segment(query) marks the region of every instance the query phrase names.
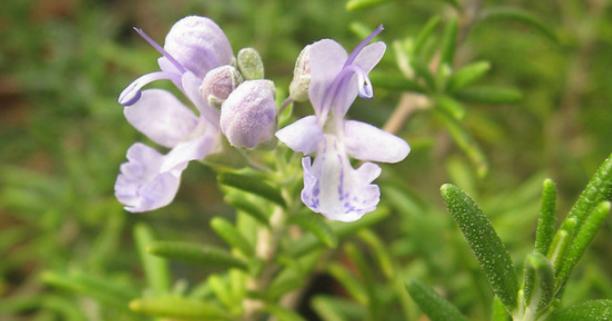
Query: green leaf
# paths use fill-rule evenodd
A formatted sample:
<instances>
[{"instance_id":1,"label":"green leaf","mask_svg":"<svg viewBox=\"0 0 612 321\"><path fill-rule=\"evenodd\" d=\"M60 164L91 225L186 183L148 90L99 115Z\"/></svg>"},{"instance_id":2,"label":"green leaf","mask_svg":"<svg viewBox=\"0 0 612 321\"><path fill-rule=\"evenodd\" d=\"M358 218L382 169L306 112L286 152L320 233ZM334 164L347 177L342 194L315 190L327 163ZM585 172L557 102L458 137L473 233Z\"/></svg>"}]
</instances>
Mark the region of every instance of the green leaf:
<instances>
[{"instance_id":1,"label":"green leaf","mask_svg":"<svg viewBox=\"0 0 612 321\"><path fill-rule=\"evenodd\" d=\"M480 17L480 21L495 20L512 20L530 26L555 43L559 43L558 37L554 31L537 17L526 11L514 8L494 8L483 11Z\"/></svg>"},{"instance_id":2,"label":"green leaf","mask_svg":"<svg viewBox=\"0 0 612 321\"><path fill-rule=\"evenodd\" d=\"M229 221L220 217L215 217L210 221L210 225L213 230L226 242L231 246L236 248L240 250L243 254L250 257L254 255L254 250L252 245L245 239L237 228L232 225Z\"/></svg>"},{"instance_id":3,"label":"green leaf","mask_svg":"<svg viewBox=\"0 0 612 321\"><path fill-rule=\"evenodd\" d=\"M269 225L269 215L262 211L257 205L243 197L236 195L227 195L224 199L226 203L227 203L236 209L239 210L265 225Z\"/></svg>"},{"instance_id":4,"label":"green leaf","mask_svg":"<svg viewBox=\"0 0 612 321\"><path fill-rule=\"evenodd\" d=\"M230 186L262 197L281 206L285 207L286 204L279 190L260 178L249 175L245 175L234 173L221 173L218 177L219 182L224 185Z\"/></svg>"},{"instance_id":5,"label":"green leaf","mask_svg":"<svg viewBox=\"0 0 612 321\"><path fill-rule=\"evenodd\" d=\"M354 11L362 9L369 8L383 4L390 1L391 0L348 0L346 4L346 10L350 11Z\"/></svg>"},{"instance_id":6,"label":"green leaf","mask_svg":"<svg viewBox=\"0 0 612 321\"><path fill-rule=\"evenodd\" d=\"M379 206L376 210L357 221L349 223L338 223L336 222L330 225L333 232L337 237L339 239L346 237L361 229L375 224L381 221L389 214L389 210L387 208ZM311 235L306 235L300 239L289 242L284 251L290 256L296 257L304 255L316 249L321 248L324 244L317 238Z\"/></svg>"},{"instance_id":7,"label":"green leaf","mask_svg":"<svg viewBox=\"0 0 612 321\"><path fill-rule=\"evenodd\" d=\"M416 75L424 80L427 86L427 89L431 91L435 91L437 87L436 86L436 81L434 77L427 64L422 61L418 59L414 59L411 63L412 66L416 72Z\"/></svg>"},{"instance_id":8,"label":"green leaf","mask_svg":"<svg viewBox=\"0 0 612 321\"><path fill-rule=\"evenodd\" d=\"M555 235L552 242L548 252L547 256L552 263L554 268L557 273L558 271L560 262L562 261L572 238L576 229L577 222L575 218L570 218L565 221L559 230Z\"/></svg>"},{"instance_id":9,"label":"green leaf","mask_svg":"<svg viewBox=\"0 0 612 321\"><path fill-rule=\"evenodd\" d=\"M457 33L457 21L456 17L452 17L446 26L443 35L441 47L441 63L450 66L452 66L454 56L456 47Z\"/></svg>"},{"instance_id":10,"label":"green leaf","mask_svg":"<svg viewBox=\"0 0 612 321\"><path fill-rule=\"evenodd\" d=\"M74 272L66 274L47 271L41 274L41 278L44 283L80 294L94 298L104 304L114 306L122 309L126 309L126 303L136 295L131 290L116 284L110 280L101 278L97 276L89 275L79 272Z\"/></svg>"},{"instance_id":11,"label":"green leaf","mask_svg":"<svg viewBox=\"0 0 612 321\"><path fill-rule=\"evenodd\" d=\"M369 74L369 77L373 85L378 88L383 88L391 90L404 91L423 93L425 90L422 85L418 83L411 80L407 79L402 75L385 72L380 72L374 71Z\"/></svg>"},{"instance_id":12,"label":"green leaf","mask_svg":"<svg viewBox=\"0 0 612 321\"><path fill-rule=\"evenodd\" d=\"M457 120L443 110L437 109L433 109L434 113L443 123L449 132L449 133L455 142L459 147L468 157L475 167L477 172L480 177L484 177L488 172L488 164L484 154L474 139L460 124Z\"/></svg>"},{"instance_id":13,"label":"green leaf","mask_svg":"<svg viewBox=\"0 0 612 321\"><path fill-rule=\"evenodd\" d=\"M358 232L358 237L367 244L374 254L379 267L385 276L390 279L395 274L391 256L386 246L380 238L376 234L366 228Z\"/></svg>"},{"instance_id":14,"label":"green leaf","mask_svg":"<svg viewBox=\"0 0 612 321\"><path fill-rule=\"evenodd\" d=\"M466 88L455 93L456 98L466 102L490 104L510 104L518 102L522 99L522 95L520 91L512 88L506 88L487 86L483 86L481 87L474 87Z\"/></svg>"},{"instance_id":15,"label":"green leaf","mask_svg":"<svg viewBox=\"0 0 612 321\"><path fill-rule=\"evenodd\" d=\"M230 268L237 268L247 270L248 266L246 262L233 256L227 252L221 249L215 247L198 245L189 243L179 242L158 241L151 244L147 249L149 253L169 259L174 259L207 267Z\"/></svg>"},{"instance_id":16,"label":"green leaf","mask_svg":"<svg viewBox=\"0 0 612 321\"><path fill-rule=\"evenodd\" d=\"M552 241L555 230L556 220L555 212L556 204L556 187L554 183L551 179L546 179L543 183L543 189L541 199L540 215L539 215L536 232L535 249L541 254L546 255Z\"/></svg>"},{"instance_id":17,"label":"green leaf","mask_svg":"<svg viewBox=\"0 0 612 321\"><path fill-rule=\"evenodd\" d=\"M447 205L449 211L454 220L457 222L485 273L494 292L511 312L517 306L516 297L518 289L518 284L511 259L506 249L493 228L489 220L472 199L465 194L457 187L451 184L446 184L441 187L441 194Z\"/></svg>"},{"instance_id":18,"label":"green leaf","mask_svg":"<svg viewBox=\"0 0 612 321\"><path fill-rule=\"evenodd\" d=\"M438 16L432 16L427 22L423 28L418 34L415 39L413 50L413 56L419 56L422 52L427 42L439 24L442 19Z\"/></svg>"},{"instance_id":19,"label":"green leaf","mask_svg":"<svg viewBox=\"0 0 612 321\"><path fill-rule=\"evenodd\" d=\"M451 75L448 84L448 89L450 92L454 92L467 86L475 82L483 77L490 69L490 63L486 61L472 63L463 67Z\"/></svg>"},{"instance_id":20,"label":"green leaf","mask_svg":"<svg viewBox=\"0 0 612 321\"><path fill-rule=\"evenodd\" d=\"M331 229L329 225L318 215L314 215L311 213L301 213L290 217L289 222L298 225L304 229L312 233L321 243L330 248L335 248L338 243L337 237Z\"/></svg>"},{"instance_id":21,"label":"green leaf","mask_svg":"<svg viewBox=\"0 0 612 321\"><path fill-rule=\"evenodd\" d=\"M328 272L337 280L350 295L354 299L359 303L363 305L368 305L370 300L366 289L364 285L358 280L343 266L337 263L331 263L328 268Z\"/></svg>"},{"instance_id":22,"label":"green leaf","mask_svg":"<svg viewBox=\"0 0 612 321\"><path fill-rule=\"evenodd\" d=\"M584 253L586 249L592 241L604 222L610 211L611 202L604 201L594 208L591 213L585 220L582 226L580 227L568 248L567 252L561 263L561 268L557 276L561 284L564 283L574 267Z\"/></svg>"},{"instance_id":23,"label":"green leaf","mask_svg":"<svg viewBox=\"0 0 612 321\"><path fill-rule=\"evenodd\" d=\"M447 96L439 96L435 98L436 107L444 110L447 114L451 116L455 119L459 121L463 119L466 113L464 108L462 104L451 98Z\"/></svg>"},{"instance_id":24,"label":"green leaf","mask_svg":"<svg viewBox=\"0 0 612 321\"><path fill-rule=\"evenodd\" d=\"M276 320L281 321L305 321L305 319L303 318L297 313L291 310L278 305L268 304L270 305L266 305L265 310L275 317Z\"/></svg>"},{"instance_id":25,"label":"green leaf","mask_svg":"<svg viewBox=\"0 0 612 321\"><path fill-rule=\"evenodd\" d=\"M323 321L344 321L346 320L341 314L338 310L340 310L334 305L333 301L326 297L318 296L311 300L311 304L312 308Z\"/></svg>"},{"instance_id":26,"label":"green leaf","mask_svg":"<svg viewBox=\"0 0 612 321\"><path fill-rule=\"evenodd\" d=\"M595 206L601 202L612 198L612 153L609 156L596 171L570 211L567 217L569 218L576 217L579 229L585 218L592 210Z\"/></svg>"},{"instance_id":27,"label":"green leaf","mask_svg":"<svg viewBox=\"0 0 612 321\"><path fill-rule=\"evenodd\" d=\"M503 304L497 296L496 295L493 299L491 313L491 321L511 321L511 319Z\"/></svg>"},{"instance_id":28,"label":"green leaf","mask_svg":"<svg viewBox=\"0 0 612 321\"><path fill-rule=\"evenodd\" d=\"M589 301L565 308L555 311L547 321L608 321L612 319L612 300L592 300L594 301Z\"/></svg>"},{"instance_id":29,"label":"green leaf","mask_svg":"<svg viewBox=\"0 0 612 321\"><path fill-rule=\"evenodd\" d=\"M168 292L170 288L170 276L166 260L152 255L145 250L154 240L153 232L146 224L141 223L134 226L134 237L147 282L148 286L153 290L155 294L160 295Z\"/></svg>"},{"instance_id":30,"label":"green leaf","mask_svg":"<svg viewBox=\"0 0 612 321\"><path fill-rule=\"evenodd\" d=\"M532 305L539 311L550 303L554 297L555 291L555 282L554 273L552 265L545 256L538 252L533 252L527 258L525 268L524 286L523 290L526 306Z\"/></svg>"},{"instance_id":31,"label":"green leaf","mask_svg":"<svg viewBox=\"0 0 612 321\"><path fill-rule=\"evenodd\" d=\"M468 321L468 319L462 315L456 307L437 294L432 289L421 283L415 280L408 283L407 287L410 294L421 310L433 321L446 321L450 320L457 321Z\"/></svg>"},{"instance_id":32,"label":"green leaf","mask_svg":"<svg viewBox=\"0 0 612 321\"><path fill-rule=\"evenodd\" d=\"M196 300L171 296L166 297L150 298L145 298L133 300L129 303L130 310L139 313L152 316L164 318L171 318L181 320L229 320L227 312L216 305Z\"/></svg>"}]
</instances>

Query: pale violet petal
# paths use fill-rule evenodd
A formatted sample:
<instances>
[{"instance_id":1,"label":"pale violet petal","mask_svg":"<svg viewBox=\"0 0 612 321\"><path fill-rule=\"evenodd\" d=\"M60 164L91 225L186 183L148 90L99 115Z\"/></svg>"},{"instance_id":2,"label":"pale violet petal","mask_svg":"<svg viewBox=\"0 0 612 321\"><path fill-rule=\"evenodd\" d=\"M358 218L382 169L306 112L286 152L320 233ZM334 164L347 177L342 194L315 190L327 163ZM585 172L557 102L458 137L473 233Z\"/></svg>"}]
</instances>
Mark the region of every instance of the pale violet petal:
<instances>
[{"instance_id":1,"label":"pale violet petal","mask_svg":"<svg viewBox=\"0 0 612 321\"><path fill-rule=\"evenodd\" d=\"M344 122L344 135L343 140L348 154L357 159L366 161L370 161L390 163L395 163L404 159L410 151L410 147L403 139L363 122L349 120Z\"/></svg>"},{"instance_id":2,"label":"pale violet petal","mask_svg":"<svg viewBox=\"0 0 612 321\"><path fill-rule=\"evenodd\" d=\"M275 135L282 142L293 150L307 155L313 153L316 149L318 145L324 138L321 126L318 123L315 115L302 118L287 126L277 131Z\"/></svg>"},{"instance_id":3,"label":"pale violet petal","mask_svg":"<svg viewBox=\"0 0 612 321\"><path fill-rule=\"evenodd\" d=\"M177 99L174 95L167 91L158 89L150 89L142 92L141 99L134 104L124 108L124 114L129 123L156 143L166 147L173 147L188 137L196 127L197 123L197 119L195 115Z\"/></svg>"},{"instance_id":4,"label":"pale violet petal","mask_svg":"<svg viewBox=\"0 0 612 321\"><path fill-rule=\"evenodd\" d=\"M220 144L220 134L218 130L208 124L205 124L206 127L203 131L201 135L190 140L179 144L172 149L165 157L163 162L160 167L160 171L163 172L178 170L183 170L187 165L189 161L196 160L200 160L204 158L208 155L217 151Z\"/></svg>"},{"instance_id":5,"label":"pale violet petal","mask_svg":"<svg viewBox=\"0 0 612 321\"><path fill-rule=\"evenodd\" d=\"M202 97L200 93L200 87L202 80L192 73L186 71L182 76L181 82L183 91L186 96L194 103L202 115L209 123L215 127L219 127L219 111L213 107L208 104Z\"/></svg>"},{"instance_id":6,"label":"pale violet petal","mask_svg":"<svg viewBox=\"0 0 612 321\"><path fill-rule=\"evenodd\" d=\"M380 174L380 169L377 165L370 163L363 164L358 170L352 168L341 143L334 136L328 135L318 151L316 158L312 164L310 157L305 157L302 162L304 173L304 188L301 194L302 202L312 210L323 215L332 220L347 222L354 221L376 208L380 198L380 192L378 186L370 183Z\"/></svg>"},{"instance_id":7,"label":"pale violet petal","mask_svg":"<svg viewBox=\"0 0 612 321\"><path fill-rule=\"evenodd\" d=\"M137 102L140 98L142 93L141 89L148 84L154 81L161 80L169 80L176 81L179 77L177 74L169 72L161 71L149 73L138 78L128 85L120 94L118 100L119 103L125 106L130 106Z\"/></svg>"},{"instance_id":8,"label":"pale violet petal","mask_svg":"<svg viewBox=\"0 0 612 321\"><path fill-rule=\"evenodd\" d=\"M369 73L380 61L385 53L386 47L385 42L379 41L374 43L367 45L357 56L354 63L357 65L367 73Z\"/></svg>"},{"instance_id":9,"label":"pale violet petal","mask_svg":"<svg viewBox=\"0 0 612 321\"><path fill-rule=\"evenodd\" d=\"M230 42L222 30L215 22L208 18L199 16L188 16L176 22L166 36L164 45L164 49L169 53L182 65L201 79L209 70L222 65L230 64L233 58L233 54Z\"/></svg>"},{"instance_id":10,"label":"pale violet petal","mask_svg":"<svg viewBox=\"0 0 612 321\"><path fill-rule=\"evenodd\" d=\"M336 42L330 39L323 39L312 44L310 48L310 73L309 98L317 113L321 112L325 101L331 99L329 96L329 88L341 71L347 58L347 54L344 48Z\"/></svg>"},{"instance_id":11,"label":"pale violet petal","mask_svg":"<svg viewBox=\"0 0 612 321\"><path fill-rule=\"evenodd\" d=\"M152 148L140 143L135 143L128 149L127 156L128 162L121 165L120 172L115 184L115 195L119 201L123 204L126 210L132 212L142 212L151 211L165 206L172 202L179 188L181 171L175 171L163 173L160 172L160 166L163 161L164 156Z\"/></svg>"}]
</instances>

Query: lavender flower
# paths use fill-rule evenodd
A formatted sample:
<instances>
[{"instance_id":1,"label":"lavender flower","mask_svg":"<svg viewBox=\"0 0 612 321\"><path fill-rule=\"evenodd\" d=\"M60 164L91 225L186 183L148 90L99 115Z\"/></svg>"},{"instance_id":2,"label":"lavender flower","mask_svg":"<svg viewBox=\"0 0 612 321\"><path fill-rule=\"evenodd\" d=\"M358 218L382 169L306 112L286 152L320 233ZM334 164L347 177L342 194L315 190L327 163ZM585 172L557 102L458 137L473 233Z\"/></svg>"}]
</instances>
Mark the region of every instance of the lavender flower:
<instances>
[{"instance_id":1,"label":"lavender flower","mask_svg":"<svg viewBox=\"0 0 612 321\"><path fill-rule=\"evenodd\" d=\"M272 81L268 80L247 80L240 85L227 99L222 106L220 120L221 129L231 145L237 147L252 148L270 139L273 135L276 128L276 107L274 97L274 85Z\"/></svg>"},{"instance_id":2,"label":"lavender flower","mask_svg":"<svg viewBox=\"0 0 612 321\"><path fill-rule=\"evenodd\" d=\"M132 212L150 211L167 205L172 201L178 189L181 174L191 160L198 160L218 150L220 141L219 112L208 104L200 92L200 86L207 72L216 67L230 63L233 59L232 50L227 39L219 27L208 18L192 16L179 20L167 35L164 49L141 30L135 29L146 41L163 55L158 61L161 70L142 76L129 85L120 95L119 102L125 106L124 113L129 123L156 143L171 149L165 156L150 147L137 142L130 147L127 154L128 162L121 165L120 172L115 185L115 194L118 200L125 205L125 209ZM157 89L140 90L147 84L160 79L170 79L177 87L197 108L199 115L195 114L168 91Z\"/></svg>"},{"instance_id":3,"label":"lavender flower","mask_svg":"<svg viewBox=\"0 0 612 321\"><path fill-rule=\"evenodd\" d=\"M304 187L301 194L302 201L311 209L333 220L349 222L354 221L376 208L380 195L379 187L371 182L381 174L381 167L368 161L395 163L405 158L411 149L402 139L363 122L345 120L346 113L358 95L365 98L372 98L373 92L368 73L381 59L386 48L383 42L368 43L383 29L380 25L376 30L360 43L350 55L335 41L328 39L321 40L310 45L308 51L307 66L301 66L299 70L310 70L308 89L308 95L315 111L315 115L305 117L280 130L276 134L277 138L295 151L306 155L317 154L313 162L308 155L301 160L304 171ZM350 165L349 156L365 162L356 170Z\"/></svg>"}]
</instances>

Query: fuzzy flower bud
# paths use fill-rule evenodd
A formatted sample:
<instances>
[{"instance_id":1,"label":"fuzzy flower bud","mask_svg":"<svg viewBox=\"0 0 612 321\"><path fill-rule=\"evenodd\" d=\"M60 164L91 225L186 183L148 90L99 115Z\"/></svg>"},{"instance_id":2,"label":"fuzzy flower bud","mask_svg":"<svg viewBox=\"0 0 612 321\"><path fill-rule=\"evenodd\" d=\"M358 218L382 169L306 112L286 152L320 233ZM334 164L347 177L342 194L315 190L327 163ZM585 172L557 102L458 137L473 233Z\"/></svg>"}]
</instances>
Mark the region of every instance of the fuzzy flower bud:
<instances>
[{"instance_id":1,"label":"fuzzy flower bud","mask_svg":"<svg viewBox=\"0 0 612 321\"><path fill-rule=\"evenodd\" d=\"M231 144L236 147L251 148L270 139L275 131L276 125L276 109L274 97L275 88L273 82L268 80L247 80L240 85L237 89L233 91L223 104L221 109L220 122L221 130Z\"/></svg>"},{"instance_id":2,"label":"fuzzy flower bud","mask_svg":"<svg viewBox=\"0 0 612 321\"><path fill-rule=\"evenodd\" d=\"M218 66L230 64L233 58L233 54L231 46L228 39L219 26L210 19L198 16L188 16L176 22L167 35L165 39L164 49L169 53L183 66L200 78L202 78L209 70Z\"/></svg>"},{"instance_id":3,"label":"fuzzy flower bud","mask_svg":"<svg viewBox=\"0 0 612 321\"><path fill-rule=\"evenodd\" d=\"M211 70L205 75L200 88L200 92L203 98L212 106L220 107L221 105L228 97L238 86L243 81L242 77L236 68L230 65L225 65Z\"/></svg>"},{"instance_id":4,"label":"fuzzy flower bud","mask_svg":"<svg viewBox=\"0 0 612 321\"><path fill-rule=\"evenodd\" d=\"M291 83L289 88L290 96L294 101L302 102L308 100L308 95L310 80L310 51L311 45L308 45L301 51L297 59L296 64L294 68L294 77Z\"/></svg>"},{"instance_id":5,"label":"fuzzy flower bud","mask_svg":"<svg viewBox=\"0 0 612 321\"><path fill-rule=\"evenodd\" d=\"M264 66L261 58L259 54L255 49L251 48L243 48L238 52L237 59L237 64L240 71L246 80L263 79L264 77Z\"/></svg>"}]
</instances>

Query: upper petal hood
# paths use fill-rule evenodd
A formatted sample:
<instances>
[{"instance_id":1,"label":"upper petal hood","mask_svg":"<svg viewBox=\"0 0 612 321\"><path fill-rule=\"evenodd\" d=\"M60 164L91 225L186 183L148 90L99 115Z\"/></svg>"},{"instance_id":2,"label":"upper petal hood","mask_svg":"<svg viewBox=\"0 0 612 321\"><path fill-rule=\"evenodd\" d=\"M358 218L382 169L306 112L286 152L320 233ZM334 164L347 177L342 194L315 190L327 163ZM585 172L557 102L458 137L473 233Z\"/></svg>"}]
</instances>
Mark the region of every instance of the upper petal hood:
<instances>
[{"instance_id":1,"label":"upper petal hood","mask_svg":"<svg viewBox=\"0 0 612 321\"><path fill-rule=\"evenodd\" d=\"M188 16L176 22L167 35L164 44L164 49L168 52L187 69L195 74L202 80L207 71L222 65L230 64L233 58L233 52L229 41L220 27L209 18L198 16Z\"/></svg>"}]
</instances>

